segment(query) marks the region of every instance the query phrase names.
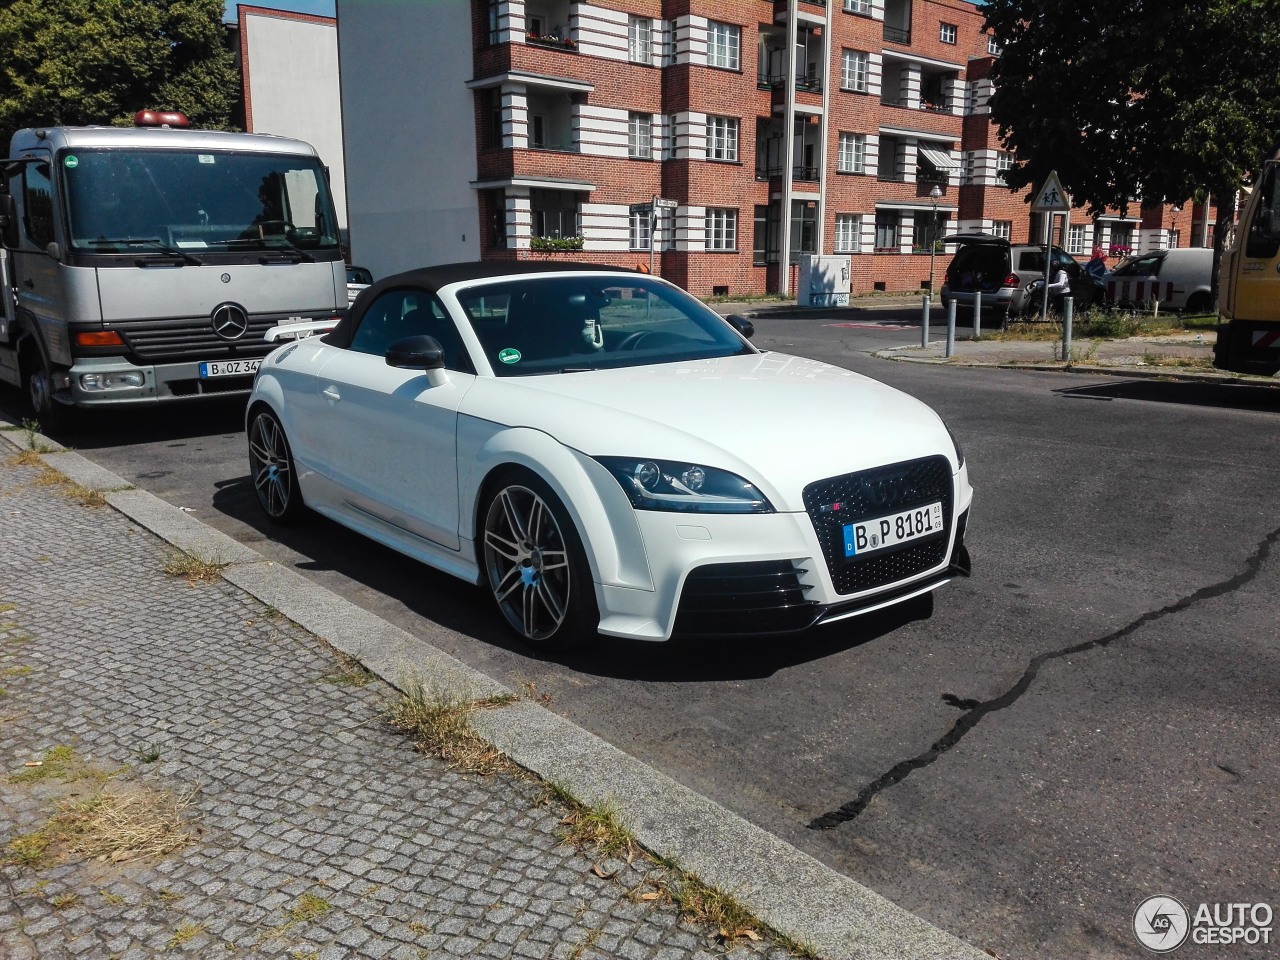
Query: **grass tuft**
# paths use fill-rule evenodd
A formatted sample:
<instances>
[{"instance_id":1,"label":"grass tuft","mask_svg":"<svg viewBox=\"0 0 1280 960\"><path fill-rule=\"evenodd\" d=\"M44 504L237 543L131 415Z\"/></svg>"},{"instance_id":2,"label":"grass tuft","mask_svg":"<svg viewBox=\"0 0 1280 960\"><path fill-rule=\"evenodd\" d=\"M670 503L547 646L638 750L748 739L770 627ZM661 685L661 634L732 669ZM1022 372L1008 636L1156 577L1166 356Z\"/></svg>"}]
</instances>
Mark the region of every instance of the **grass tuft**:
<instances>
[{"instance_id":1,"label":"grass tuft","mask_svg":"<svg viewBox=\"0 0 1280 960\"><path fill-rule=\"evenodd\" d=\"M629 859L634 856L638 848L633 835L621 822L618 812L612 802L607 801L595 807L587 807L577 804L560 822L566 829L564 836L565 841L580 848L589 847L597 854L607 857L624 857Z\"/></svg>"},{"instance_id":2,"label":"grass tuft","mask_svg":"<svg viewBox=\"0 0 1280 960\"><path fill-rule=\"evenodd\" d=\"M415 680L406 684L403 694L390 708L388 719L393 728L410 736L419 751L439 758L455 769L482 774L490 774L513 767L508 758L476 733L470 723L470 715L478 708L500 705L498 701L509 702L509 698L490 698L480 701L468 700L455 693L425 687L420 681Z\"/></svg>"},{"instance_id":3,"label":"grass tuft","mask_svg":"<svg viewBox=\"0 0 1280 960\"><path fill-rule=\"evenodd\" d=\"M187 922L179 926L166 945L171 949L184 945L197 937L206 930L206 925Z\"/></svg>"},{"instance_id":4,"label":"grass tuft","mask_svg":"<svg viewBox=\"0 0 1280 960\"><path fill-rule=\"evenodd\" d=\"M335 649L334 654L337 661L337 670L322 677L324 682L337 686L363 688L372 682L375 678L374 674L355 658Z\"/></svg>"},{"instance_id":5,"label":"grass tuft","mask_svg":"<svg viewBox=\"0 0 1280 960\"><path fill-rule=\"evenodd\" d=\"M230 565L216 556L212 559L206 559L183 552L172 552L163 570L167 575L187 580L190 585L203 581L213 581L221 578L221 571Z\"/></svg>"},{"instance_id":6,"label":"grass tuft","mask_svg":"<svg viewBox=\"0 0 1280 960\"><path fill-rule=\"evenodd\" d=\"M691 874L684 874L671 890L671 894L679 909L681 918L693 922L708 925L716 929L719 938L722 942L731 944L743 938L755 941L762 939L759 922L749 911L730 896L706 885Z\"/></svg>"}]
</instances>

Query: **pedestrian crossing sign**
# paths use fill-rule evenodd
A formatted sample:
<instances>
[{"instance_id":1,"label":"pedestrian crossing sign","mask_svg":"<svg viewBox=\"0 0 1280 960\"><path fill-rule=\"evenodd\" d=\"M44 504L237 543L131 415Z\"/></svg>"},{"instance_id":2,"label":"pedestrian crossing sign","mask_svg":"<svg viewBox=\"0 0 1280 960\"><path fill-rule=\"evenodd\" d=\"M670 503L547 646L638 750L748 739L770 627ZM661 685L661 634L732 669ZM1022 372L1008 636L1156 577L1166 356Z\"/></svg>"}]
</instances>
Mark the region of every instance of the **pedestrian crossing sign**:
<instances>
[{"instance_id":1,"label":"pedestrian crossing sign","mask_svg":"<svg viewBox=\"0 0 1280 960\"><path fill-rule=\"evenodd\" d=\"M1055 169L1049 175L1036 193L1032 208L1033 212L1068 212L1070 208L1070 197L1063 188Z\"/></svg>"}]
</instances>

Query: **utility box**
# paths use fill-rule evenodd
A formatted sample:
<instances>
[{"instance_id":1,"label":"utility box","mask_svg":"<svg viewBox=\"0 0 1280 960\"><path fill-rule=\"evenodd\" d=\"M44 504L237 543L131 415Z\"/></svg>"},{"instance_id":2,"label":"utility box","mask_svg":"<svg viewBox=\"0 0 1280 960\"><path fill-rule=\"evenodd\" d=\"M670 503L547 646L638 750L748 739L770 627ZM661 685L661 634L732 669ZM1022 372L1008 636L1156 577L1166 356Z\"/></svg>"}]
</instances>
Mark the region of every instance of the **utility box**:
<instances>
[{"instance_id":1,"label":"utility box","mask_svg":"<svg viewBox=\"0 0 1280 960\"><path fill-rule=\"evenodd\" d=\"M831 255L801 254L799 260L799 267L797 289L797 305L804 307L820 307L847 306L849 302L851 283L850 279L851 261L848 255Z\"/></svg>"}]
</instances>

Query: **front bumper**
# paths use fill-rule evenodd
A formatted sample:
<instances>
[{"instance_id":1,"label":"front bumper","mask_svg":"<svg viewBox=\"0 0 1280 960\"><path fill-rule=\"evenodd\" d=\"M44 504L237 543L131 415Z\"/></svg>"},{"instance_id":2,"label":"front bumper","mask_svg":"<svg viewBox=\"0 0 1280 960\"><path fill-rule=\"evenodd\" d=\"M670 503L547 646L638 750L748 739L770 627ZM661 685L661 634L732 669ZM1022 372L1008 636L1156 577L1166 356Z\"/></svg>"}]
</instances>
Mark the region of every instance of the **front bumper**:
<instances>
[{"instance_id":1,"label":"front bumper","mask_svg":"<svg viewBox=\"0 0 1280 960\"><path fill-rule=\"evenodd\" d=\"M200 364L196 362L145 365L135 364L119 357L77 357L63 382L56 384L58 401L84 407L148 404L226 395L247 394L253 386L254 374L208 378L200 378Z\"/></svg>"},{"instance_id":2,"label":"front bumper","mask_svg":"<svg viewBox=\"0 0 1280 960\"><path fill-rule=\"evenodd\" d=\"M964 539L972 496L964 470L952 479L955 509L949 516L945 539L938 544L938 563L896 579L841 594L810 515L802 512L739 516L678 514L638 511L636 515L653 584L652 591L612 585L597 585L597 597L601 613L600 633L637 639L664 640L674 635L784 635L900 603L942 586L956 576L969 576L970 562Z\"/></svg>"}]
</instances>

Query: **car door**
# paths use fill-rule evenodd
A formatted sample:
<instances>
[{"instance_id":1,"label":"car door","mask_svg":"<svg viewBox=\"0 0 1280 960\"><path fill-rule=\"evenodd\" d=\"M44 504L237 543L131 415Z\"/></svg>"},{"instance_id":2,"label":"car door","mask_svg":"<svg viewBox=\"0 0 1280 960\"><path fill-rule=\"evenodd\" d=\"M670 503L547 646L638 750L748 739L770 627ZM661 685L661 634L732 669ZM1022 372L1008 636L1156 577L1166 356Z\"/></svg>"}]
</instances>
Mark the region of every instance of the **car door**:
<instances>
[{"instance_id":1,"label":"car door","mask_svg":"<svg viewBox=\"0 0 1280 960\"><path fill-rule=\"evenodd\" d=\"M455 436L459 404L474 380L473 368L457 330L436 297L413 288L384 291L363 314L347 348L335 349L318 373L317 386L323 411L321 426L326 444L325 469L351 508L451 549L459 549L459 510ZM388 366L386 348L406 336L419 334L434 336L445 348L447 379L432 386L425 371Z\"/></svg>"}]
</instances>

